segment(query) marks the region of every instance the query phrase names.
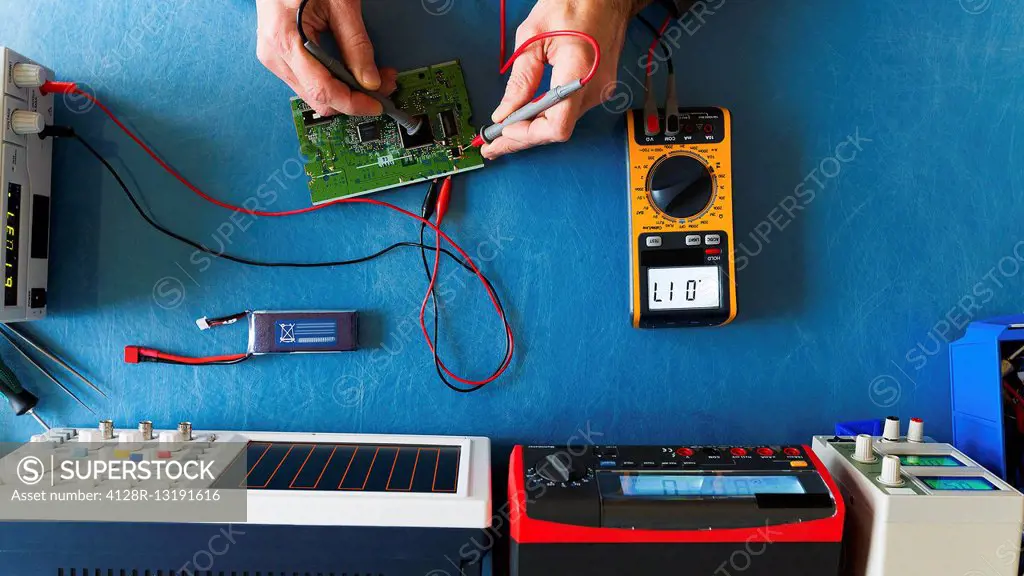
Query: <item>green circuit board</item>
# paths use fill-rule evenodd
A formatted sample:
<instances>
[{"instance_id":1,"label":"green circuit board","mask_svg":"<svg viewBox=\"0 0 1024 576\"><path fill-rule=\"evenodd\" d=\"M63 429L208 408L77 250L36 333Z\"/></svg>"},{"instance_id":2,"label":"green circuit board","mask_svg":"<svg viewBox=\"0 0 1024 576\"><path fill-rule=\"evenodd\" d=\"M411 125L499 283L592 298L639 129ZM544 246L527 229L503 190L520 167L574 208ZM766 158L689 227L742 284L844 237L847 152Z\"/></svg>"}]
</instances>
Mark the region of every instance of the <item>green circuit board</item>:
<instances>
[{"instance_id":1,"label":"green circuit board","mask_svg":"<svg viewBox=\"0 0 1024 576\"><path fill-rule=\"evenodd\" d=\"M478 148L468 146L476 134L471 124L472 111L460 62L455 61L399 73L398 88L391 98L399 108L415 116L423 116L424 125L411 136L390 117L318 116L301 98L292 98L291 106L301 151L307 161L306 166L312 202L317 204L340 198L369 193L482 167L484 162Z\"/></svg>"}]
</instances>

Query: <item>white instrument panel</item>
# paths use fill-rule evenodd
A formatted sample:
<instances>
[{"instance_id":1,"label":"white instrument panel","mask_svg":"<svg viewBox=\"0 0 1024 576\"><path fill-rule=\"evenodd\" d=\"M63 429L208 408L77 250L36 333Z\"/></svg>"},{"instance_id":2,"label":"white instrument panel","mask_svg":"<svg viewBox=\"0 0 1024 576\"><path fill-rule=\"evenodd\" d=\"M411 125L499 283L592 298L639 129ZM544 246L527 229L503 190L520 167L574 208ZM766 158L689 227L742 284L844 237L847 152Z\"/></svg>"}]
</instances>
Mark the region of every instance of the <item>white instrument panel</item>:
<instances>
[{"instance_id":1,"label":"white instrument panel","mask_svg":"<svg viewBox=\"0 0 1024 576\"><path fill-rule=\"evenodd\" d=\"M1017 576L1021 534L1024 519L1024 496L949 444L899 441L883 441L881 437L845 437L815 436L811 447L835 479L847 504L847 524L844 541L848 575L883 576L898 574L984 574L988 576Z\"/></svg>"},{"instance_id":2,"label":"white instrument panel","mask_svg":"<svg viewBox=\"0 0 1024 576\"><path fill-rule=\"evenodd\" d=\"M114 460L215 460L218 479L203 486L183 481L180 487L171 482L166 488L211 488L229 490L247 485L246 507L248 524L291 525L469 528L483 529L491 526L491 486L490 443L487 438L436 436L215 431L139 430L102 429L56 429L33 438L33 449L41 442L51 443L56 462L91 455ZM0 459L0 497L18 488L17 467L25 447ZM247 455L245 482L238 486L222 486L220 474L242 454ZM87 489L120 489L133 487L130 480L86 485Z\"/></svg>"}]
</instances>

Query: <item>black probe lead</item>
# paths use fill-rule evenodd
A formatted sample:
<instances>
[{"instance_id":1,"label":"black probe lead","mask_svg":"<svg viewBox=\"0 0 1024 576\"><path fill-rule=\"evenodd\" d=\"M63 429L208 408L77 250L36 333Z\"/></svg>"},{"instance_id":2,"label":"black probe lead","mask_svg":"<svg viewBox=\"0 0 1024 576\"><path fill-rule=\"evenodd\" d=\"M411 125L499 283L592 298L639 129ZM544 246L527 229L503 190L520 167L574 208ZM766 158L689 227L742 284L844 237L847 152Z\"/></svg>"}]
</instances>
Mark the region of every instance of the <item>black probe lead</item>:
<instances>
[{"instance_id":1,"label":"black probe lead","mask_svg":"<svg viewBox=\"0 0 1024 576\"><path fill-rule=\"evenodd\" d=\"M665 57L667 68L669 74L674 74L674 66L671 51L663 35L659 32L657 27L653 23L648 20L641 14L637 14L636 19L649 29L653 36L659 40L659 45Z\"/></svg>"},{"instance_id":2,"label":"black probe lead","mask_svg":"<svg viewBox=\"0 0 1024 576\"><path fill-rule=\"evenodd\" d=\"M309 40L304 29L303 22L303 14L307 4L308 4L308 0L302 0L298 7L296 15L296 26L302 42L305 45Z\"/></svg>"},{"instance_id":3,"label":"black probe lead","mask_svg":"<svg viewBox=\"0 0 1024 576\"><path fill-rule=\"evenodd\" d=\"M115 180L141 218L153 228L165 235L211 256L241 264L259 267L285 267L308 268L337 267L365 262L382 256L400 247L419 248L428 280L432 274L426 258L426 251L439 251L468 271L474 273L472 266L447 249L426 244L424 238L425 224L421 223L420 242L397 242L365 257L340 261L305 263L275 262L262 262L212 250L159 224L144 210L117 171L106 158L71 128L52 126L44 130L42 137L72 137L84 146L104 167ZM470 393L484 388L486 384L470 388L461 388L451 383L442 372L437 348L438 324L438 312L436 294L432 289L431 296L433 302L435 350L433 356L436 372L443 383L451 390L461 393ZM428 190L422 210L429 218L435 207L437 190L435 181ZM481 273L480 277L493 294L506 329L508 325L503 304L489 279ZM230 361L209 363L204 365L227 365L240 363L250 359L246 357ZM504 357L509 355L510 341L506 338ZM172 364L180 363L161 359L153 359L154 362Z\"/></svg>"},{"instance_id":4,"label":"black probe lead","mask_svg":"<svg viewBox=\"0 0 1024 576\"><path fill-rule=\"evenodd\" d=\"M468 394L484 388L487 384L469 388L463 388L454 384L446 377L441 368L440 357L440 343L438 339L439 329L439 313L437 296L433 286L430 291L430 295L433 312L433 334L434 350L432 354L435 370L440 380L451 390L459 393ZM425 219L429 219L434 215L438 195L439 181L435 178L426 192L421 210L421 216ZM427 259L427 251L431 247L425 243L425 237L426 223L420 222L419 239L420 253L424 271L428 285L432 276L432 271ZM494 294L502 317L505 318L505 311L500 298L488 279L484 277L484 281ZM507 357L509 353L510 341L506 338L504 357ZM506 319L504 324L507 329L508 324Z\"/></svg>"},{"instance_id":5,"label":"black probe lead","mask_svg":"<svg viewBox=\"0 0 1024 576\"><path fill-rule=\"evenodd\" d=\"M439 250L471 273L473 269L450 250L414 242L397 242L367 256L346 260L301 263L293 262L265 262L232 255L210 249L197 242L168 229L151 218L142 207L114 167L94 148L84 138L71 131L70 136L82 144L106 169L114 178L138 214L152 227L163 234L211 256L241 264L258 267L272 267L309 268L338 267L366 262L380 257L398 248L421 248L432 251Z\"/></svg>"}]
</instances>

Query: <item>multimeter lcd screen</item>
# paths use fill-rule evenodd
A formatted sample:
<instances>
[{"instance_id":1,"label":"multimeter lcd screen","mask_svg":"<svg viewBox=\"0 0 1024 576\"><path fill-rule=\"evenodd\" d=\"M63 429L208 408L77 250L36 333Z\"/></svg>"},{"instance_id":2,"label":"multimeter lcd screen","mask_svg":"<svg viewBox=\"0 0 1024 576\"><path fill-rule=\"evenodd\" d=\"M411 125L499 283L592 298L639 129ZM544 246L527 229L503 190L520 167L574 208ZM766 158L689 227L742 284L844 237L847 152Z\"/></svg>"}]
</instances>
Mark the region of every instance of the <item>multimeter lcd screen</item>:
<instances>
[{"instance_id":1,"label":"multimeter lcd screen","mask_svg":"<svg viewBox=\"0 0 1024 576\"><path fill-rule=\"evenodd\" d=\"M965 465L951 455L899 455L900 462L904 466L935 467L962 467Z\"/></svg>"},{"instance_id":2,"label":"multimeter lcd screen","mask_svg":"<svg viewBox=\"0 0 1024 576\"><path fill-rule=\"evenodd\" d=\"M721 285L719 268L714 266L700 266L696 267L648 268L648 308L653 311L662 310L714 309L721 307Z\"/></svg>"},{"instance_id":3,"label":"multimeter lcd screen","mask_svg":"<svg viewBox=\"0 0 1024 576\"><path fill-rule=\"evenodd\" d=\"M752 497L758 494L802 494L807 493L797 477L790 475L768 476L698 475L641 475L619 477L623 496L644 497L696 497L739 498Z\"/></svg>"},{"instance_id":4,"label":"multimeter lcd screen","mask_svg":"<svg viewBox=\"0 0 1024 576\"><path fill-rule=\"evenodd\" d=\"M931 489L938 491L997 491L996 486L986 479L982 477L963 477L943 476L923 477L919 476L918 479Z\"/></svg>"}]
</instances>

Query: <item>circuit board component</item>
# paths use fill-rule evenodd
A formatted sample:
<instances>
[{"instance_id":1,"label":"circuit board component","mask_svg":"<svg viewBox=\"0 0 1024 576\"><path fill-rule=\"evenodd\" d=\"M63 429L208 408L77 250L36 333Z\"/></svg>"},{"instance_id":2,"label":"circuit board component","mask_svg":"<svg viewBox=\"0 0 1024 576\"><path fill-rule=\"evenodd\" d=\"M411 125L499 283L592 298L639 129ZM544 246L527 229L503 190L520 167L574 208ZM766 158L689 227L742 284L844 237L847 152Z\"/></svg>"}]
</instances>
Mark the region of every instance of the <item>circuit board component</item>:
<instances>
[{"instance_id":1,"label":"circuit board component","mask_svg":"<svg viewBox=\"0 0 1024 576\"><path fill-rule=\"evenodd\" d=\"M319 116L301 98L292 98L291 106L301 151L307 162L305 166L313 205L340 198L370 193L483 167L484 162L478 148L469 147L475 133L471 122L472 112L461 66L458 61L445 63L400 73L397 79L398 89L391 97L399 108L423 119L422 127L411 136L390 117Z\"/></svg>"}]
</instances>

